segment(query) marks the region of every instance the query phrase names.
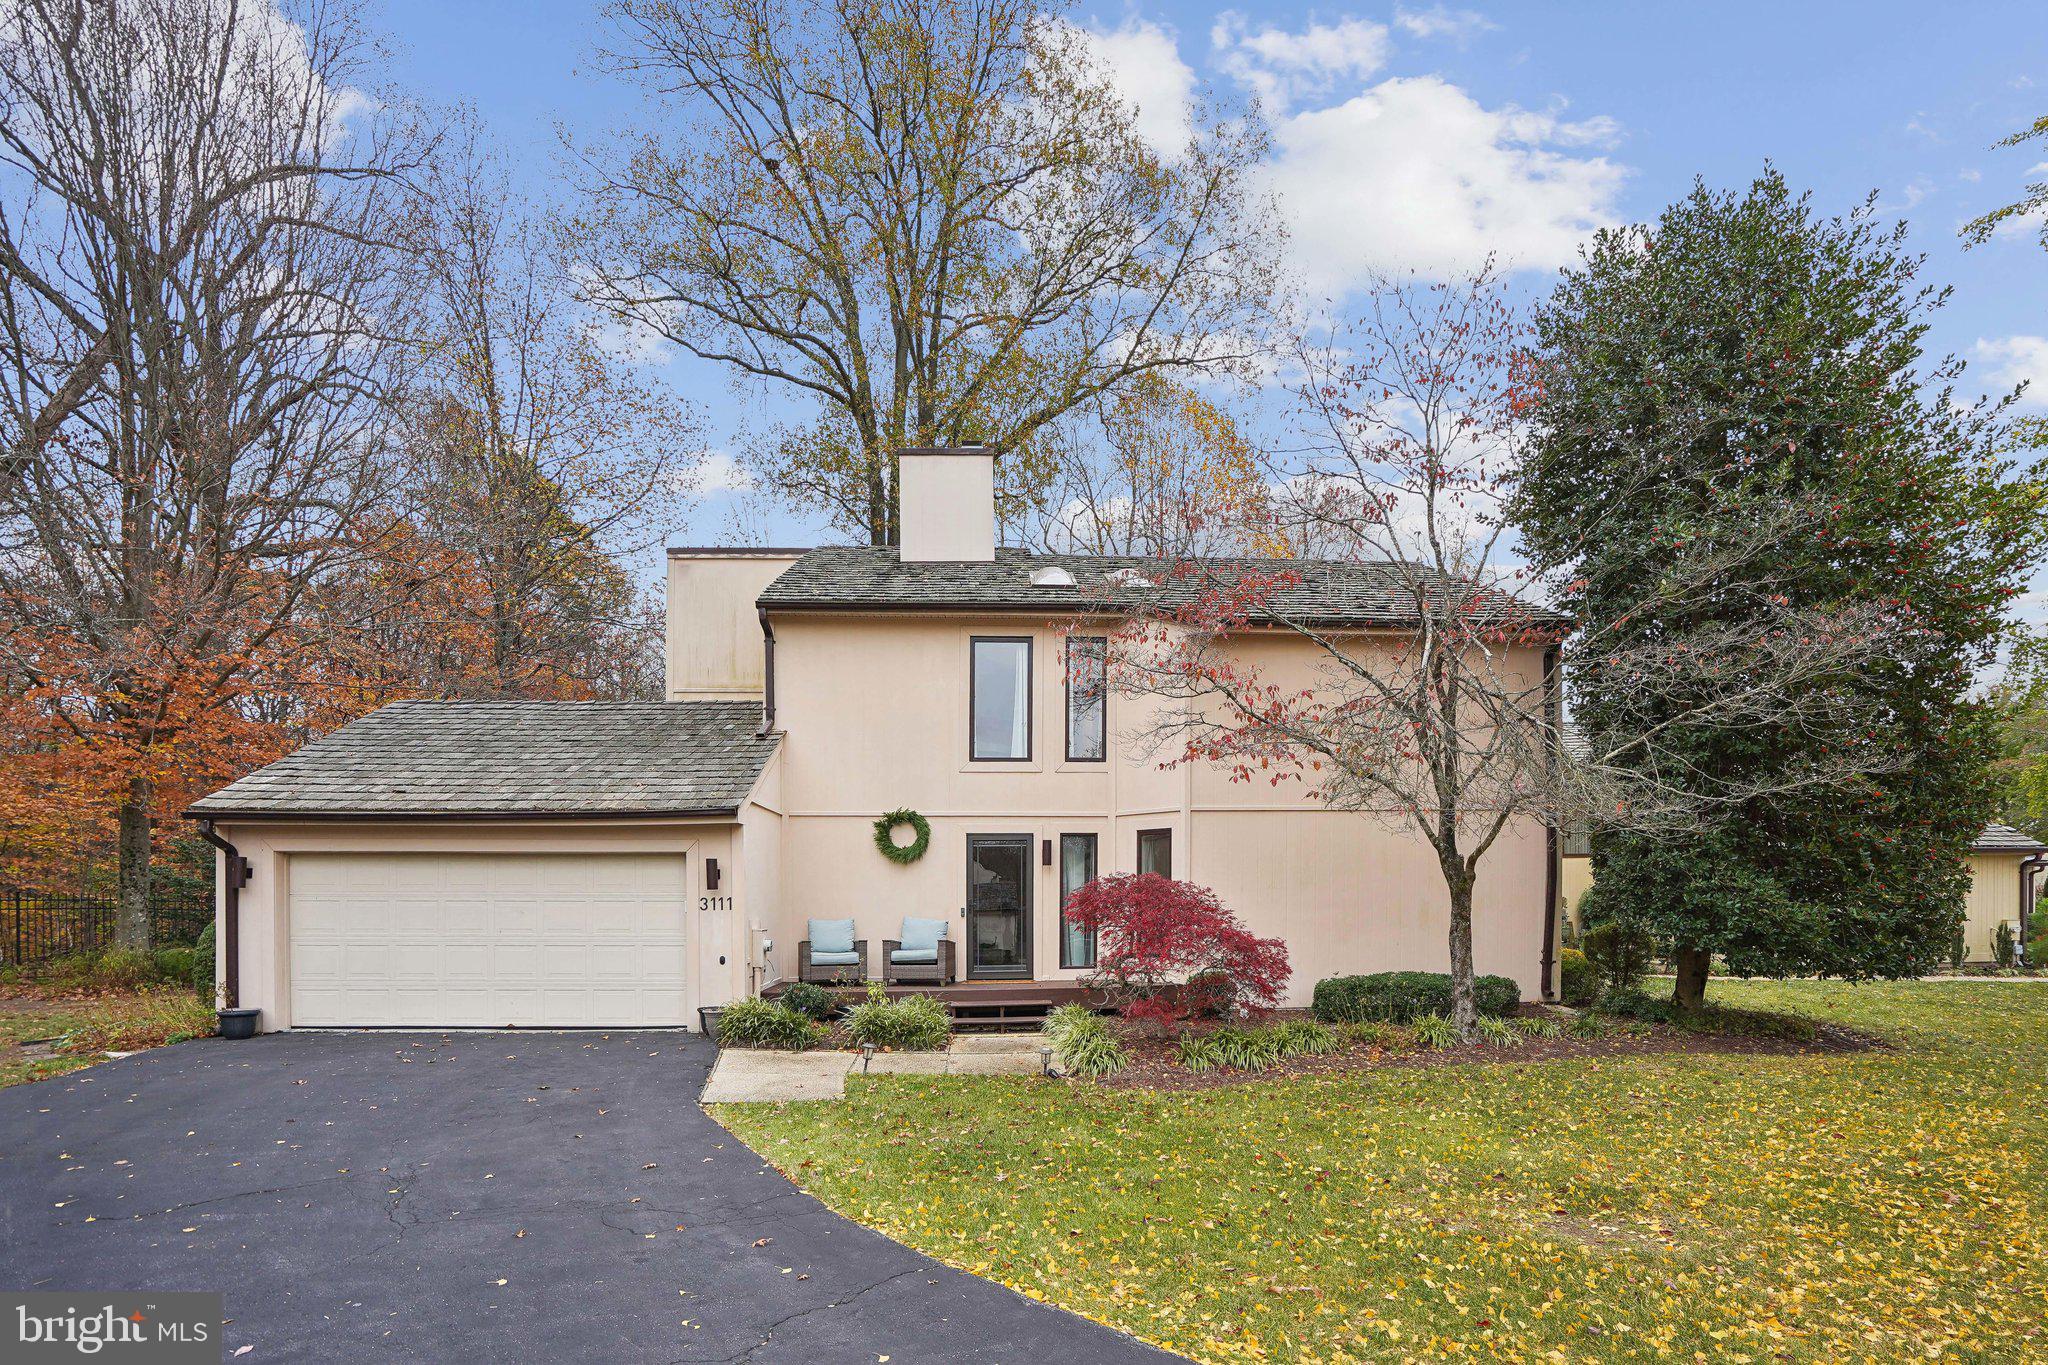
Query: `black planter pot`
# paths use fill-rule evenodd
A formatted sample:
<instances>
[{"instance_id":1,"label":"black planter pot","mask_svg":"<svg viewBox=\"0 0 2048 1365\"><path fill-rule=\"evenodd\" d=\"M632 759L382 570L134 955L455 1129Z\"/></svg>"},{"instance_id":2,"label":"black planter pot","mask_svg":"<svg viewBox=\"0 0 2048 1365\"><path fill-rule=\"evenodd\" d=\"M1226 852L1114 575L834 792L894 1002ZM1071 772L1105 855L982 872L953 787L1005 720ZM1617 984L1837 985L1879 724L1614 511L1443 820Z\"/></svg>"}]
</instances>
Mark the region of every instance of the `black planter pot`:
<instances>
[{"instance_id":1,"label":"black planter pot","mask_svg":"<svg viewBox=\"0 0 2048 1365\"><path fill-rule=\"evenodd\" d=\"M719 1018L724 1012L724 1006L700 1006L698 1010L701 1033L715 1041L717 1036Z\"/></svg>"},{"instance_id":2,"label":"black planter pot","mask_svg":"<svg viewBox=\"0 0 2048 1365\"><path fill-rule=\"evenodd\" d=\"M254 1037L261 1010L252 1008L238 1008L218 1010L218 1036L224 1039L237 1040L248 1039Z\"/></svg>"}]
</instances>

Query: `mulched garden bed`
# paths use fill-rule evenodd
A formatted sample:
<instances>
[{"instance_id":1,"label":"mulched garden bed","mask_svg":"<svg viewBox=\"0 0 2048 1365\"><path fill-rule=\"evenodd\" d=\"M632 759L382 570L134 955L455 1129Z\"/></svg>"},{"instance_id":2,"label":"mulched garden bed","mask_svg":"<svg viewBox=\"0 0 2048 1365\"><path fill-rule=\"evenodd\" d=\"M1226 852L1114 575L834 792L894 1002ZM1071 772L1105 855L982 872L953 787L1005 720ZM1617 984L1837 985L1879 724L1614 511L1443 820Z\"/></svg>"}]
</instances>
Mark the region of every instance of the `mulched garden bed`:
<instances>
[{"instance_id":1,"label":"mulched garden bed","mask_svg":"<svg viewBox=\"0 0 2048 1365\"><path fill-rule=\"evenodd\" d=\"M1770 1056L1839 1055L1890 1048L1881 1037L1840 1026L1816 1023L1811 1038L1797 1039L1746 1033L1710 1033L1642 1022L1617 1023L1615 1032L1596 1038L1525 1038L1519 1045L1473 1044L1438 1050L1414 1043L1393 1047L1352 1043L1321 1055L1296 1054L1284 1057L1271 1067L1254 1073L1229 1070L1190 1071L1176 1060L1174 1037L1161 1038L1119 1031L1130 1060L1120 1071L1096 1083L1109 1088L1168 1090L1203 1089L1267 1081L1350 1074L1391 1068L1499 1064L1675 1054L1721 1054ZM1523 1007L1523 1016L1565 1017L1539 1007ZM1308 1016L1304 1012L1279 1012L1272 1021Z\"/></svg>"}]
</instances>

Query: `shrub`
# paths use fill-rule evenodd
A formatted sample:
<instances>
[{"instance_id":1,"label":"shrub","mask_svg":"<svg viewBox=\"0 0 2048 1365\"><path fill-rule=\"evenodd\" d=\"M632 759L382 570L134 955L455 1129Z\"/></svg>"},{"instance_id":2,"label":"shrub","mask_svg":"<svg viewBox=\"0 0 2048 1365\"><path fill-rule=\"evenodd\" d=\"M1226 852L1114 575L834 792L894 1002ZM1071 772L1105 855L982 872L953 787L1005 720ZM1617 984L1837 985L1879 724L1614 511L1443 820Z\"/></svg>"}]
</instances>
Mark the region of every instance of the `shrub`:
<instances>
[{"instance_id":1,"label":"shrub","mask_svg":"<svg viewBox=\"0 0 2048 1365\"><path fill-rule=\"evenodd\" d=\"M1328 1023L1374 1020L1409 1023L1430 1012L1447 1016L1452 1010L1451 980L1447 973L1413 972L1390 972L1329 978L1316 984L1311 1005L1316 1019ZM1478 977L1474 984L1476 1007L1482 1015L1508 1014L1519 1005L1519 986L1510 978L1492 975Z\"/></svg>"},{"instance_id":2,"label":"shrub","mask_svg":"<svg viewBox=\"0 0 2048 1365\"><path fill-rule=\"evenodd\" d=\"M1457 1029L1450 1019L1430 1012L1419 1017L1414 1022L1415 1034L1421 1043L1433 1049L1447 1049L1460 1043L1461 1039Z\"/></svg>"},{"instance_id":3,"label":"shrub","mask_svg":"<svg viewBox=\"0 0 2048 1365\"><path fill-rule=\"evenodd\" d=\"M192 947L171 947L157 950L154 954L154 970L158 979L183 985L191 981L196 955Z\"/></svg>"},{"instance_id":4,"label":"shrub","mask_svg":"<svg viewBox=\"0 0 2048 1365\"><path fill-rule=\"evenodd\" d=\"M1188 981L1219 972L1231 983L1233 1010L1254 1015L1274 1007L1290 972L1285 944L1279 939L1255 937L1206 889L1150 873L1099 878L1072 894L1064 905L1072 923L1097 935L1097 967L1090 983L1103 991L1126 1018L1164 1028L1188 1019Z\"/></svg>"},{"instance_id":5,"label":"shrub","mask_svg":"<svg viewBox=\"0 0 2048 1365\"><path fill-rule=\"evenodd\" d=\"M154 980L156 976L156 963L147 953L130 949L112 949L101 954L92 962L88 984L94 988L104 990L130 990Z\"/></svg>"},{"instance_id":6,"label":"shrub","mask_svg":"<svg viewBox=\"0 0 2048 1365\"><path fill-rule=\"evenodd\" d=\"M1638 989L1607 992L1603 995L1598 1006L1599 1011L1612 1017L1652 1023L1670 1023L1683 1012L1671 999L1652 996Z\"/></svg>"},{"instance_id":7,"label":"shrub","mask_svg":"<svg viewBox=\"0 0 2048 1365\"><path fill-rule=\"evenodd\" d=\"M199 999L182 988L154 990L132 998L96 1003L88 1008L81 1021L62 1041L62 1050L73 1053L133 1051L213 1034L217 1022L210 1003Z\"/></svg>"},{"instance_id":8,"label":"shrub","mask_svg":"<svg viewBox=\"0 0 2048 1365\"><path fill-rule=\"evenodd\" d=\"M1519 1046L1524 1040L1525 1034L1508 1020L1497 1016L1481 1016L1477 1022L1477 1029L1482 1041L1501 1046Z\"/></svg>"},{"instance_id":9,"label":"shrub","mask_svg":"<svg viewBox=\"0 0 2048 1365\"><path fill-rule=\"evenodd\" d=\"M1235 983L1228 973L1220 970L1207 970L1194 973L1188 980L1182 991L1181 1008L1186 1016L1196 1018L1226 1018L1235 1012L1236 990Z\"/></svg>"},{"instance_id":10,"label":"shrub","mask_svg":"<svg viewBox=\"0 0 2048 1365\"><path fill-rule=\"evenodd\" d=\"M826 1031L813 1020L776 1002L753 996L728 1005L718 1020L718 1038L721 1046L744 1047L801 1051L817 1045L826 1037Z\"/></svg>"},{"instance_id":11,"label":"shrub","mask_svg":"<svg viewBox=\"0 0 2048 1365\"><path fill-rule=\"evenodd\" d=\"M1593 969L1584 952L1577 948L1565 948L1559 956L1560 992L1561 1003L1572 1008L1581 1008L1592 1004L1597 994L1597 980Z\"/></svg>"},{"instance_id":12,"label":"shrub","mask_svg":"<svg viewBox=\"0 0 2048 1365\"><path fill-rule=\"evenodd\" d=\"M1414 1043L1413 1032L1400 1025L1376 1020L1340 1022L1332 1027L1339 1040L1346 1043L1386 1048L1408 1047Z\"/></svg>"},{"instance_id":13,"label":"shrub","mask_svg":"<svg viewBox=\"0 0 2048 1365\"><path fill-rule=\"evenodd\" d=\"M1650 965L1654 944L1647 932L1625 920L1616 919L1607 921L1587 931L1582 941L1582 949L1593 971L1598 995L1639 991Z\"/></svg>"},{"instance_id":14,"label":"shrub","mask_svg":"<svg viewBox=\"0 0 2048 1365\"><path fill-rule=\"evenodd\" d=\"M784 1007L817 1021L824 1022L838 1011L838 1003L832 992L813 982L798 982L787 987L780 997L780 1002Z\"/></svg>"},{"instance_id":15,"label":"shrub","mask_svg":"<svg viewBox=\"0 0 2048 1365\"><path fill-rule=\"evenodd\" d=\"M193 987L211 1004L216 995L215 974L216 938L214 925L210 920L203 929L196 943L190 981Z\"/></svg>"},{"instance_id":16,"label":"shrub","mask_svg":"<svg viewBox=\"0 0 2048 1365\"><path fill-rule=\"evenodd\" d=\"M1565 1023L1564 1030L1569 1037L1581 1040L1604 1038L1614 1031L1615 1025L1612 1020L1600 1014L1589 1012L1574 1016Z\"/></svg>"},{"instance_id":17,"label":"shrub","mask_svg":"<svg viewBox=\"0 0 2048 1365\"><path fill-rule=\"evenodd\" d=\"M2016 958L2016 939L2012 925L2008 922L2001 921L1997 926L1994 933L1993 946L1994 959L2000 968L2009 968L2013 966Z\"/></svg>"},{"instance_id":18,"label":"shrub","mask_svg":"<svg viewBox=\"0 0 2048 1365\"><path fill-rule=\"evenodd\" d=\"M1967 944L1963 926L1958 926L1951 939L1948 948L1948 953L1951 969L1960 971L1967 957Z\"/></svg>"},{"instance_id":19,"label":"shrub","mask_svg":"<svg viewBox=\"0 0 2048 1365\"><path fill-rule=\"evenodd\" d=\"M872 983L867 998L845 1013L845 1033L856 1044L901 1050L935 1050L944 1048L950 1040L952 1025L950 1013L942 1003L929 996L915 995L892 1001L881 983Z\"/></svg>"},{"instance_id":20,"label":"shrub","mask_svg":"<svg viewBox=\"0 0 2048 1365\"><path fill-rule=\"evenodd\" d=\"M1273 1027L1283 1054L1323 1055L1335 1050L1339 1040L1330 1028L1310 1020L1294 1019Z\"/></svg>"},{"instance_id":21,"label":"shrub","mask_svg":"<svg viewBox=\"0 0 2048 1365\"><path fill-rule=\"evenodd\" d=\"M1563 1035L1564 1029L1558 1020L1545 1016L1536 1016L1517 1019L1516 1024L1527 1037L1539 1039L1554 1039Z\"/></svg>"},{"instance_id":22,"label":"shrub","mask_svg":"<svg viewBox=\"0 0 2048 1365\"><path fill-rule=\"evenodd\" d=\"M1102 1019L1084 1006L1075 1004L1058 1007L1049 1017L1045 1032L1063 1072L1073 1076L1098 1077L1114 1074L1127 1060L1123 1047Z\"/></svg>"}]
</instances>

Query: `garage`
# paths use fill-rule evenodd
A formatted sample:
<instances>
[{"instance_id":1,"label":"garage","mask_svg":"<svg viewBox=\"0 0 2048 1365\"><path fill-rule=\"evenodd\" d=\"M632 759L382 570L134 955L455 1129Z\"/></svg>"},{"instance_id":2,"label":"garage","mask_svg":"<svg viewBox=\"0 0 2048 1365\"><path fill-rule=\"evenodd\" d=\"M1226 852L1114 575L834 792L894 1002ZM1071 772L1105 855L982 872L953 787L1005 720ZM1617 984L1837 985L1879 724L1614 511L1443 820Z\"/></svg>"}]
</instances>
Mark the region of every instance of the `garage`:
<instances>
[{"instance_id":1,"label":"garage","mask_svg":"<svg viewBox=\"0 0 2048 1365\"><path fill-rule=\"evenodd\" d=\"M699 1011L752 991L768 940L751 927L749 866L773 866L779 820L773 768L780 736L762 730L761 706L751 700L664 702L394 702L195 802L187 810L216 851L222 1001L254 1013L256 1028L696 1028Z\"/></svg>"},{"instance_id":2,"label":"garage","mask_svg":"<svg viewBox=\"0 0 2048 1365\"><path fill-rule=\"evenodd\" d=\"M300 1026L407 1027L666 1027L686 1024L685 861L679 856L625 854L583 855L302 853L290 857L289 870L291 1015Z\"/></svg>"}]
</instances>

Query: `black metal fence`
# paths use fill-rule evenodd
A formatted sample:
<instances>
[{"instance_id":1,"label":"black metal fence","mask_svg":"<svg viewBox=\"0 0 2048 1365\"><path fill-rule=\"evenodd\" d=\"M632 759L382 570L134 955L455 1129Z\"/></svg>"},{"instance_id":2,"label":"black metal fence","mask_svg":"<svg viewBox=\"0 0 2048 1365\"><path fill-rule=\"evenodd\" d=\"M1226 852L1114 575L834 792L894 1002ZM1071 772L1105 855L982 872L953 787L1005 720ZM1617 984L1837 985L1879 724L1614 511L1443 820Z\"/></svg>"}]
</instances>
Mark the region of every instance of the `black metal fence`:
<instances>
[{"instance_id":1,"label":"black metal fence","mask_svg":"<svg viewBox=\"0 0 2048 1365\"><path fill-rule=\"evenodd\" d=\"M79 895L55 895L0 886L0 961L11 966L32 966L60 957L101 952L115 943L118 905L114 898ZM214 914L209 900L186 898L153 899L149 914L151 947L187 946L195 942Z\"/></svg>"}]
</instances>

